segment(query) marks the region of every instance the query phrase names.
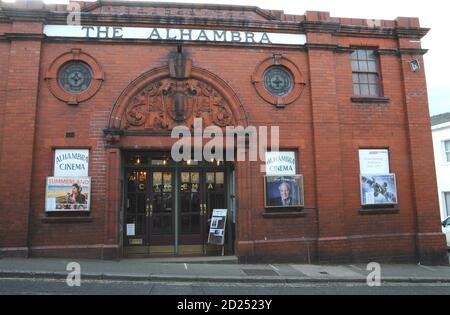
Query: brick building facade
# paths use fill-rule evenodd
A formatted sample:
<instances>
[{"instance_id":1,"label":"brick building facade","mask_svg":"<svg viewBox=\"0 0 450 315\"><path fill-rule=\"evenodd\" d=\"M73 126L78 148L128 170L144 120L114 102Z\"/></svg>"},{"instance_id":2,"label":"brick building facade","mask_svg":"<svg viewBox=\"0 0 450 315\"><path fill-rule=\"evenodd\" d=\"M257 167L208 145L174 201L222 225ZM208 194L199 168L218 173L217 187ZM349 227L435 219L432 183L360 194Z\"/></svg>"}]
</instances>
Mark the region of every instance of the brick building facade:
<instances>
[{"instance_id":1,"label":"brick building facade","mask_svg":"<svg viewBox=\"0 0 450 315\"><path fill-rule=\"evenodd\" d=\"M214 203L230 210L226 232L225 253L237 255L241 261L351 262L362 261L418 261L426 263L444 263L446 258L445 237L441 232L425 78L420 40L429 30L420 27L418 19L372 20L331 17L328 12L308 12L299 16L252 7L216 5L197 5L101 1L80 4L82 25L67 28L67 7L62 5L44 5L40 1L1 3L0 13L0 256L48 256L112 259L127 256L202 254L217 253L217 248L206 246L206 225ZM303 175L304 204L298 207L274 209L265 207L265 184L260 161L199 163L195 169L187 162L178 164L165 159L174 141L169 132L176 124L191 126L193 117L202 117L204 125L229 126L280 126L280 149L296 152L296 173ZM89 150L88 172L92 181L89 211L46 211L46 178L54 176L55 151L63 149ZM359 154L360 149L388 149L389 172L395 174L398 203L380 206L361 206ZM161 195L171 204L159 213L153 200L158 176L167 177L167 190ZM189 194L182 190L183 174L190 176ZM212 179L215 192L201 190ZM169 233L151 234L156 226ZM142 186L130 182L143 175ZM72 72L65 66L85 66ZM148 32L144 37L133 28L140 28ZM282 71L268 77L267 69Z\"/></svg>"}]
</instances>

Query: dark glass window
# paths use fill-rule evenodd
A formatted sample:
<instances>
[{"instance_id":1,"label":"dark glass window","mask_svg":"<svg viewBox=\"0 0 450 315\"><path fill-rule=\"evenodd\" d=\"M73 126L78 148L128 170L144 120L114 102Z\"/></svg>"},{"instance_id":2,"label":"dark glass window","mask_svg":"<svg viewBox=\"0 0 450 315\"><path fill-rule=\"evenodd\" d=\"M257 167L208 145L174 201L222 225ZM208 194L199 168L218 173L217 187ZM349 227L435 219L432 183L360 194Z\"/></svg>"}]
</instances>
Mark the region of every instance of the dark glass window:
<instances>
[{"instance_id":1,"label":"dark glass window","mask_svg":"<svg viewBox=\"0 0 450 315\"><path fill-rule=\"evenodd\" d=\"M353 79L354 93L356 96L377 97L381 96L378 60L374 50L360 49L356 49L352 54L352 67Z\"/></svg>"},{"instance_id":2,"label":"dark glass window","mask_svg":"<svg viewBox=\"0 0 450 315\"><path fill-rule=\"evenodd\" d=\"M291 91L293 86L293 78L289 71L285 68L280 66L272 66L265 71L264 76L264 86L266 90L275 96L284 96L288 95Z\"/></svg>"},{"instance_id":3,"label":"dark glass window","mask_svg":"<svg viewBox=\"0 0 450 315\"><path fill-rule=\"evenodd\" d=\"M444 141L444 147L445 157L445 161L446 163L450 163L450 140L446 140L448 141Z\"/></svg>"},{"instance_id":4,"label":"dark glass window","mask_svg":"<svg viewBox=\"0 0 450 315\"><path fill-rule=\"evenodd\" d=\"M444 200L445 198L444 202L445 210L444 210L447 216L450 216L450 192L444 192Z\"/></svg>"},{"instance_id":5,"label":"dark glass window","mask_svg":"<svg viewBox=\"0 0 450 315\"><path fill-rule=\"evenodd\" d=\"M92 78L92 73L90 67L86 64L82 62L76 61L71 61L62 66L59 72L58 81L61 88L70 93L81 93L87 90L91 84Z\"/></svg>"}]
</instances>

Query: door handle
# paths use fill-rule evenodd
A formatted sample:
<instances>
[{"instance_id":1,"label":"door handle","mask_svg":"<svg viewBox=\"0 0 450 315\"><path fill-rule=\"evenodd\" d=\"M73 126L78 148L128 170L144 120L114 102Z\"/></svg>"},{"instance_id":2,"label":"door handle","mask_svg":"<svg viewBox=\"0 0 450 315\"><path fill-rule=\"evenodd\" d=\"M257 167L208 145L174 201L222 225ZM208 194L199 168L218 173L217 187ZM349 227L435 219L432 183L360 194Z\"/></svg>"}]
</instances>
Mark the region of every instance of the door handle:
<instances>
[{"instance_id":1,"label":"door handle","mask_svg":"<svg viewBox=\"0 0 450 315\"><path fill-rule=\"evenodd\" d=\"M207 214L207 205L205 204L201 204L201 215L204 216Z\"/></svg>"},{"instance_id":2,"label":"door handle","mask_svg":"<svg viewBox=\"0 0 450 315\"><path fill-rule=\"evenodd\" d=\"M151 202L150 203L150 198L147 198L146 201L146 217L151 216L152 216L153 210L153 208Z\"/></svg>"}]
</instances>

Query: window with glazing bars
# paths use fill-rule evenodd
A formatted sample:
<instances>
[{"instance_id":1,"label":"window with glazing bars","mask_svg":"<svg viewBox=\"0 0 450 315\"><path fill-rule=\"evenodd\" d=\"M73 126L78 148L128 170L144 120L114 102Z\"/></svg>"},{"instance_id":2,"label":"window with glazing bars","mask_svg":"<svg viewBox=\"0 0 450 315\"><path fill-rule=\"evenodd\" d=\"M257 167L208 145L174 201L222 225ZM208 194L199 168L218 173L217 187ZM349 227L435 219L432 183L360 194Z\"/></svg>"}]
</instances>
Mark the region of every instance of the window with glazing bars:
<instances>
[{"instance_id":1,"label":"window with glazing bars","mask_svg":"<svg viewBox=\"0 0 450 315\"><path fill-rule=\"evenodd\" d=\"M444 154L444 160L446 163L450 163L450 140L446 140L446 142L445 140L443 144Z\"/></svg>"},{"instance_id":2,"label":"window with glazing bars","mask_svg":"<svg viewBox=\"0 0 450 315\"><path fill-rule=\"evenodd\" d=\"M352 66L353 80L354 92L355 96L372 97L377 97L381 96L378 60L374 50L362 49L356 49L352 54Z\"/></svg>"},{"instance_id":3,"label":"window with glazing bars","mask_svg":"<svg viewBox=\"0 0 450 315\"><path fill-rule=\"evenodd\" d=\"M450 192L444 192L444 211L445 211L444 215L448 216L446 217L450 216Z\"/></svg>"}]
</instances>

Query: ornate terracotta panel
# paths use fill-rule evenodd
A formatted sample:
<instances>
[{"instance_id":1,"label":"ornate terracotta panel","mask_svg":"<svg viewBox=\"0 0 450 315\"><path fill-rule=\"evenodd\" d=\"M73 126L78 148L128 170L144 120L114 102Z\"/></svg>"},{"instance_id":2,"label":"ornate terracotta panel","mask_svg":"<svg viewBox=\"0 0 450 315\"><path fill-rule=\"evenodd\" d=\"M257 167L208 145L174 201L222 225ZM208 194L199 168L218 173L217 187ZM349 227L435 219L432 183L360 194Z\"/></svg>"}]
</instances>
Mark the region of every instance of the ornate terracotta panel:
<instances>
[{"instance_id":1,"label":"ornate terracotta panel","mask_svg":"<svg viewBox=\"0 0 450 315\"><path fill-rule=\"evenodd\" d=\"M228 103L220 93L210 85L197 79L189 79L180 81L172 78L164 78L148 84L129 100L124 112L121 121L120 129L139 130L170 130L175 126L180 124L193 127L194 118L202 118L204 126L215 124L220 127L224 127L235 123L232 112Z\"/></svg>"}]
</instances>

